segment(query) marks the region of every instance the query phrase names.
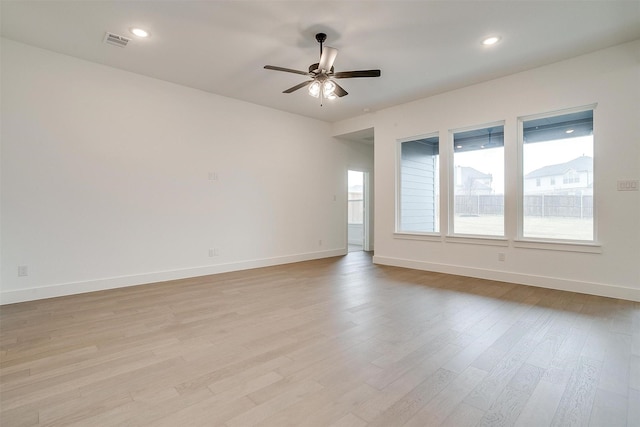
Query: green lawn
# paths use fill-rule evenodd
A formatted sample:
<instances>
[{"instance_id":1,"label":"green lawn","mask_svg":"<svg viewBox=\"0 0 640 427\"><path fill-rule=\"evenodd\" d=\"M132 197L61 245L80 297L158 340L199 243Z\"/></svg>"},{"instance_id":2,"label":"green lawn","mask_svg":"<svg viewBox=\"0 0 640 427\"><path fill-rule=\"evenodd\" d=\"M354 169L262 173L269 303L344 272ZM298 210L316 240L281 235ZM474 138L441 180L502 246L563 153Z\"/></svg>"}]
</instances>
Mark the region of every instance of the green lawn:
<instances>
[{"instance_id":1,"label":"green lawn","mask_svg":"<svg viewBox=\"0 0 640 427\"><path fill-rule=\"evenodd\" d=\"M583 219L579 218L553 217L525 217L524 232L525 237L536 238L544 238L574 240L593 240L593 218L587 218ZM456 234L479 234L495 236L502 236L504 220L503 216L485 215L487 216L468 217L456 215L454 221Z\"/></svg>"}]
</instances>

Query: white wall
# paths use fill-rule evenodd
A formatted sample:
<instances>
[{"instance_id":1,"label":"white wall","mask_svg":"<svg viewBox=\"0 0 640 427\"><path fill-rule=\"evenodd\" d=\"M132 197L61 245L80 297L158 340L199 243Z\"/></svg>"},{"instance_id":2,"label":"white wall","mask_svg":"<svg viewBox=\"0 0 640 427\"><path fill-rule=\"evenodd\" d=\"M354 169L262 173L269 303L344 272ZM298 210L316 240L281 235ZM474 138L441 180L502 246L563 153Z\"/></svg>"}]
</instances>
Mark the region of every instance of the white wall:
<instances>
[{"instance_id":1,"label":"white wall","mask_svg":"<svg viewBox=\"0 0 640 427\"><path fill-rule=\"evenodd\" d=\"M332 138L329 124L160 81L2 39L1 222L2 251L1 300L6 303L142 283L172 279L336 255L346 253L346 147ZM28 277L18 277L17 270L20 265L28 266ZM209 258L209 248L216 248L220 255Z\"/></svg>"},{"instance_id":2,"label":"white wall","mask_svg":"<svg viewBox=\"0 0 640 427\"><path fill-rule=\"evenodd\" d=\"M640 40L536 69L379 111L361 120L373 120L375 128L376 248L374 262L458 274L630 299L640 300L640 193L616 191L616 180L640 179ZM442 145L448 144L448 130L503 120L505 125L506 189L506 246L481 245L442 237L431 240L411 240L394 236L396 184L396 140L439 131ZM594 116L597 229L601 247L594 253L516 247L517 117L588 105L597 103ZM359 121L354 119L333 125L335 129L347 128ZM505 262L498 261L499 252L506 253ZM447 153L442 153L443 162L447 162Z\"/></svg>"}]
</instances>

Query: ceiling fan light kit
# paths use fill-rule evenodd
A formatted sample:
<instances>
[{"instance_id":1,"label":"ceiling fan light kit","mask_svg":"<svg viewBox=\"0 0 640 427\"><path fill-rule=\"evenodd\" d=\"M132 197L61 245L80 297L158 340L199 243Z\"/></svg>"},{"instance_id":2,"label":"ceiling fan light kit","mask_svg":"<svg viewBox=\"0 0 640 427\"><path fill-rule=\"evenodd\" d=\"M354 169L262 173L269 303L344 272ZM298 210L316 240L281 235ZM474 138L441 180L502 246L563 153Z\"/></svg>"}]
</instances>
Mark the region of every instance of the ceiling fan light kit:
<instances>
[{"instance_id":1,"label":"ceiling fan light kit","mask_svg":"<svg viewBox=\"0 0 640 427\"><path fill-rule=\"evenodd\" d=\"M335 72L333 65L338 53L337 49L330 47L323 47L323 44L327 37L325 33L318 33L315 37L320 46L320 62L309 65L308 72L276 66L266 65L263 67L270 70L286 72L308 76L311 80L306 81L283 91L283 93L291 93L303 87L308 86L308 90L310 95L315 98L320 98L322 104L322 99L332 99L345 96L349 93L333 80L337 79L367 77L378 77L382 74L379 69L371 70L366 70Z\"/></svg>"}]
</instances>

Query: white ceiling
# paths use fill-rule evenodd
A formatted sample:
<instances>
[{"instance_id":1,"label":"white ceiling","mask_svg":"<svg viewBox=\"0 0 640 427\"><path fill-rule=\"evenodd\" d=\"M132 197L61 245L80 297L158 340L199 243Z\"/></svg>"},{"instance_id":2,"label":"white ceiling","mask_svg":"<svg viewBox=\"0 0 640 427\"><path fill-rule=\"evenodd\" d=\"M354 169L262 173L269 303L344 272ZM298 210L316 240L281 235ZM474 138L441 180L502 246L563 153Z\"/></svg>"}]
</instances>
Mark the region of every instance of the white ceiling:
<instances>
[{"instance_id":1,"label":"white ceiling","mask_svg":"<svg viewBox=\"0 0 640 427\"><path fill-rule=\"evenodd\" d=\"M521 71L624 42L640 38L640 1L339 1L11 1L1 0L1 29L4 37L65 54L213 93L331 122ZM334 66L337 71L380 68L383 72L380 78L340 80L340 84L349 92L348 96L326 103L323 107L303 89L291 94L281 94L283 90L305 80L305 76L262 69L266 64L304 70L319 59L319 46L313 36L320 31L328 34L326 45L340 50ZM115 47L102 42L106 30L134 39L126 48ZM128 32L135 25L151 31L151 38L140 40ZM499 34L503 41L490 48L480 45L483 36Z\"/></svg>"}]
</instances>

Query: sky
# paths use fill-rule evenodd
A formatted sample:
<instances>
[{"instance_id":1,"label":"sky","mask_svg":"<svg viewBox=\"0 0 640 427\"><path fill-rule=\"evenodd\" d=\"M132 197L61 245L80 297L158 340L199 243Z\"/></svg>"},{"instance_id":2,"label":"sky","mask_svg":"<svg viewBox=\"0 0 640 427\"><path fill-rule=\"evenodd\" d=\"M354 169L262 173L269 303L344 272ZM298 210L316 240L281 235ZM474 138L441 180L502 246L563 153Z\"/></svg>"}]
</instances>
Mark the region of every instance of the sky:
<instances>
[{"instance_id":1,"label":"sky","mask_svg":"<svg viewBox=\"0 0 640 427\"><path fill-rule=\"evenodd\" d=\"M349 170L348 173L348 187L351 188L356 186L360 186L360 188L363 188L363 179L364 175L362 171L357 171Z\"/></svg>"},{"instance_id":2,"label":"sky","mask_svg":"<svg viewBox=\"0 0 640 427\"><path fill-rule=\"evenodd\" d=\"M580 137L525 144L523 150L523 171L525 175L530 172L544 166L563 163L574 159L583 155L593 157L593 135ZM487 149L455 153L453 166L464 166L471 167L483 173L489 173L493 175L493 189L496 194L504 194L504 147Z\"/></svg>"}]
</instances>

